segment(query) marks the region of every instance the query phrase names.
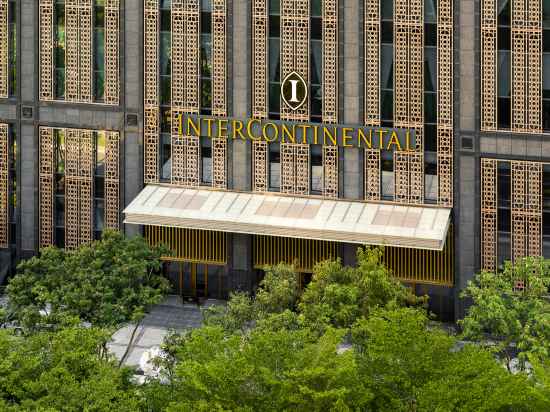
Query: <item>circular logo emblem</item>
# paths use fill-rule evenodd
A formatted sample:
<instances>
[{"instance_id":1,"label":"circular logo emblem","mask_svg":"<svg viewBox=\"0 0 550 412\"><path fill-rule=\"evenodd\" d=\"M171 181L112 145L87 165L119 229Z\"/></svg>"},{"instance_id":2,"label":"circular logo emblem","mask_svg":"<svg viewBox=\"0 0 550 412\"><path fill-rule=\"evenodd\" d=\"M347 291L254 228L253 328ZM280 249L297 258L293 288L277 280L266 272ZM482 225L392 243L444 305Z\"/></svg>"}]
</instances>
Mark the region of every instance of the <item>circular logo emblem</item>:
<instances>
[{"instance_id":1,"label":"circular logo emblem","mask_svg":"<svg viewBox=\"0 0 550 412\"><path fill-rule=\"evenodd\" d=\"M296 72L292 72L285 77L281 84L281 94L283 101L290 109L294 111L298 109L307 101L308 93L308 88L306 83L304 79Z\"/></svg>"}]
</instances>

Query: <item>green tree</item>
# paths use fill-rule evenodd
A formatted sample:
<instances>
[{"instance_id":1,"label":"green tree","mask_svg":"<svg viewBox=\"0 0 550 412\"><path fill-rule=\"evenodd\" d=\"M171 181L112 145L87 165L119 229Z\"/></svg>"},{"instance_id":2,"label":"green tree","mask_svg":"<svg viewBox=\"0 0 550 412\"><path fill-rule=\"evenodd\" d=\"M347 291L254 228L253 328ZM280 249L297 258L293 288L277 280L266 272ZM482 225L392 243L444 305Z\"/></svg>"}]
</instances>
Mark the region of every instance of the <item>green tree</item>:
<instances>
[{"instance_id":1,"label":"green tree","mask_svg":"<svg viewBox=\"0 0 550 412\"><path fill-rule=\"evenodd\" d=\"M414 304L423 301L414 296L411 291L394 278L382 262L383 249L377 248L360 248L357 253L357 267L343 266L340 260L322 262L315 267L312 280L303 293L299 306L299 310L304 316L307 323L313 327L322 330L330 325L339 328L349 328L358 318L367 317L373 308L383 307L389 304L405 305L409 303Z\"/></svg>"},{"instance_id":2,"label":"green tree","mask_svg":"<svg viewBox=\"0 0 550 412\"><path fill-rule=\"evenodd\" d=\"M270 267L266 267L264 277L260 283L256 294L252 297L246 293L238 292L232 294L226 306L213 306L203 311L205 324L211 326L220 326L228 331L238 331L245 332L251 328L255 323L273 315L295 310L299 296L298 275L293 266L285 264L280 264Z\"/></svg>"},{"instance_id":3,"label":"green tree","mask_svg":"<svg viewBox=\"0 0 550 412\"><path fill-rule=\"evenodd\" d=\"M529 411L550 410L550 398L524 373L514 375L507 372L490 350L471 344L461 347L454 336L432 324L424 312L413 308L375 309L368 319L363 319L356 323L352 330L353 344L357 351L361 374L374 397L369 406L372 411L493 411L502 410Z\"/></svg>"},{"instance_id":4,"label":"green tree","mask_svg":"<svg viewBox=\"0 0 550 412\"><path fill-rule=\"evenodd\" d=\"M129 239L118 232L105 231L102 239L72 251L67 251L55 248L45 248L38 257L32 258L21 263L18 268L18 273L10 282L7 288L9 315L29 331L46 326L69 324L82 321L89 322L93 325L103 327L115 326L127 321L140 319L148 307L159 302L168 290L168 282L157 273L161 266L160 256L166 252L160 248L151 249L143 238L137 237Z\"/></svg>"},{"instance_id":5,"label":"green tree","mask_svg":"<svg viewBox=\"0 0 550 412\"><path fill-rule=\"evenodd\" d=\"M10 330L0 330L0 406L5 410L75 411L79 410L94 411L135 411L140 409L140 402L134 387L129 381L130 373L127 369L119 369L103 348L110 335L99 329L73 328L52 332L41 332L28 336L15 336Z\"/></svg>"},{"instance_id":6,"label":"green tree","mask_svg":"<svg viewBox=\"0 0 550 412\"><path fill-rule=\"evenodd\" d=\"M372 396L361 380L352 350L339 353L338 348L345 332L330 329L320 338L306 330L271 330L255 329L249 335L233 334L228 336L222 328L204 327L184 336L175 349L175 371L172 377L172 389L167 402L169 411L200 410L291 411L362 410Z\"/></svg>"},{"instance_id":7,"label":"green tree","mask_svg":"<svg viewBox=\"0 0 550 412\"><path fill-rule=\"evenodd\" d=\"M522 370L529 356L533 355L550 358L550 302L548 298L550 283L550 261L540 258L526 258L514 264L506 262L503 271L498 273L482 272L469 282L467 287L462 294L463 298L471 299L472 304L468 309L466 317L458 323L462 326L464 338L484 343L496 344L506 360L506 364L510 370L515 351L519 351L519 365Z\"/></svg>"}]
</instances>

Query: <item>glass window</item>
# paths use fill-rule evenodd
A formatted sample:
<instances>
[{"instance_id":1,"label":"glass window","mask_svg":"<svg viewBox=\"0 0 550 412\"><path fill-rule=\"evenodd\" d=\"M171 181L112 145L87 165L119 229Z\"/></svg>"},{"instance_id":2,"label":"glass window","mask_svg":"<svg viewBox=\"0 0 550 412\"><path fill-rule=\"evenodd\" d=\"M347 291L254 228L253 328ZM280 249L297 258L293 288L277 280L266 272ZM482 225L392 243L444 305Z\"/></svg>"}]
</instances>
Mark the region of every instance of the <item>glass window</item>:
<instances>
[{"instance_id":1,"label":"glass window","mask_svg":"<svg viewBox=\"0 0 550 412\"><path fill-rule=\"evenodd\" d=\"M93 78L94 86L94 97L95 101L102 102L104 98L104 92L105 86L104 82L105 76L105 65L104 60L105 54L104 50L105 46L104 33L104 0L95 0L94 11L94 80Z\"/></svg>"},{"instance_id":2,"label":"glass window","mask_svg":"<svg viewBox=\"0 0 550 412\"><path fill-rule=\"evenodd\" d=\"M54 29L55 43L55 98L61 100L63 100L65 96L65 10L64 3L58 3L55 7L55 25Z\"/></svg>"},{"instance_id":3,"label":"glass window","mask_svg":"<svg viewBox=\"0 0 550 412\"><path fill-rule=\"evenodd\" d=\"M9 28L8 26L9 34L9 38L8 51L9 55L8 59L9 71L9 96L15 96L17 89L17 67L16 63L17 49L16 38L17 40L16 19L16 3L14 0L10 0L8 13L9 17Z\"/></svg>"},{"instance_id":4,"label":"glass window","mask_svg":"<svg viewBox=\"0 0 550 412\"><path fill-rule=\"evenodd\" d=\"M171 134L161 133L160 158L160 177L161 181L170 181L171 177Z\"/></svg>"}]
</instances>

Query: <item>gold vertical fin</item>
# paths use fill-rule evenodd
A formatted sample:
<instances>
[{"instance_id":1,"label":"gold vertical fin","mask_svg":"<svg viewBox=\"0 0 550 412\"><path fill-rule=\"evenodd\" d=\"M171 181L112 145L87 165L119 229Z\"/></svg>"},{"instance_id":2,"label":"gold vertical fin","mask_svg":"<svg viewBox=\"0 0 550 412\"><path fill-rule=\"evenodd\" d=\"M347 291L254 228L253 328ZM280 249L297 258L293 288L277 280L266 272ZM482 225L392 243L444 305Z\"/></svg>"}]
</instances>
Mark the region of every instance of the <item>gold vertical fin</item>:
<instances>
[{"instance_id":1,"label":"gold vertical fin","mask_svg":"<svg viewBox=\"0 0 550 412\"><path fill-rule=\"evenodd\" d=\"M113 131L105 132L105 178L104 182L105 204L105 228L118 230L120 225L119 217L120 205L119 207L120 199L120 136L118 132Z\"/></svg>"},{"instance_id":2,"label":"gold vertical fin","mask_svg":"<svg viewBox=\"0 0 550 412\"><path fill-rule=\"evenodd\" d=\"M497 247L497 160L483 158L481 161L481 266L483 270L492 271L496 271Z\"/></svg>"},{"instance_id":3,"label":"gold vertical fin","mask_svg":"<svg viewBox=\"0 0 550 412\"><path fill-rule=\"evenodd\" d=\"M9 7L8 0L0 0L0 98L8 98L9 92L9 25L9 15L8 17Z\"/></svg>"},{"instance_id":4,"label":"gold vertical fin","mask_svg":"<svg viewBox=\"0 0 550 412\"><path fill-rule=\"evenodd\" d=\"M160 127L159 122L159 21L159 5L158 0L145 0L144 19L144 183L155 183L159 181L159 169L158 164Z\"/></svg>"},{"instance_id":5,"label":"gold vertical fin","mask_svg":"<svg viewBox=\"0 0 550 412\"><path fill-rule=\"evenodd\" d=\"M481 129L485 131L493 131L497 129L497 9L496 0L481 0Z\"/></svg>"},{"instance_id":6,"label":"gold vertical fin","mask_svg":"<svg viewBox=\"0 0 550 412\"><path fill-rule=\"evenodd\" d=\"M54 18L54 0L41 0L39 4L40 44L40 100L45 101L53 100L54 96L54 55L55 51L54 42L53 22Z\"/></svg>"},{"instance_id":7,"label":"gold vertical fin","mask_svg":"<svg viewBox=\"0 0 550 412\"><path fill-rule=\"evenodd\" d=\"M119 99L120 82L119 67L119 8L120 10L119 0L105 0L105 15L104 58L105 75L104 88L104 100L105 104L114 105L119 105Z\"/></svg>"},{"instance_id":8,"label":"gold vertical fin","mask_svg":"<svg viewBox=\"0 0 550 412\"><path fill-rule=\"evenodd\" d=\"M0 124L0 249L5 249L9 247L9 165L9 160L10 146L8 130L8 124Z\"/></svg>"}]
</instances>

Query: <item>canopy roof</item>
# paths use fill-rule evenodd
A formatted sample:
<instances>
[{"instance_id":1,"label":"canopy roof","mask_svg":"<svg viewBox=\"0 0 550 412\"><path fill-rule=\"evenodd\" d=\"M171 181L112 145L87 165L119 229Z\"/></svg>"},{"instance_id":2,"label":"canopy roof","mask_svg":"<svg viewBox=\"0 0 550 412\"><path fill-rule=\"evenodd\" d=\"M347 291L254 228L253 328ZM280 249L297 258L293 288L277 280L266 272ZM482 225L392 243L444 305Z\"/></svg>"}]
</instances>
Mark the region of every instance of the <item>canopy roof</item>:
<instances>
[{"instance_id":1,"label":"canopy roof","mask_svg":"<svg viewBox=\"0 0 550 412\"><path fill-rule=\"evenodd\" d=\"M126 216L125 223L130 224L198 229L249 234L312 239L350 243L391 246L435 250L443 250L450 222L450 208L399 205L343 200L331 200L309 197L289 196L277 193L259 193L224 191L205 189L190 189L161 185L147 185L124 211Z\"/></svg>"}]
</instances>

